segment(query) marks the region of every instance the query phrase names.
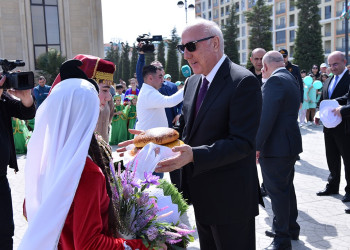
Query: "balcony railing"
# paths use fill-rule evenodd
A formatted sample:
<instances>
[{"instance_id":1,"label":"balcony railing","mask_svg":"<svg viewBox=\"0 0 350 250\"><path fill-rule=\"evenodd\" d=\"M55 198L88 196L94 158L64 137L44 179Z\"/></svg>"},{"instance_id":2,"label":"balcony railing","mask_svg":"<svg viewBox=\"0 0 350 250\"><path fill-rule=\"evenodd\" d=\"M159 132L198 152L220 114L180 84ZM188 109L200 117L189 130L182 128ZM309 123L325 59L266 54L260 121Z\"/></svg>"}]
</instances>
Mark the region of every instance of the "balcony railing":
<instances>
[{"instance_id":1,"label":"balcony railing","mask_svg":"<svg viewBox=\"0 0 350 250\"><path fill-rule=\"evenodd\" d=\"M336 47L337 52L338 51L345 52L345 48L343 47Z\"/></svg>"},{"instance_id":2,"label":"balcony railing","mask_svg":"<svg viewBox=\"0 0 350 250\"><path fill-rule=\"evenodd\" d=\"M294 42L295 41L295 37L293 36L290 37L290 42Z\"/></svg>"},{"instance_id":3,"label":"balcony railing","mask_svg":"<svg viewBox=\"0 0 350 250\"><path fill-rule=\"evenodd\" d=\"M339 35L341 34L345 34L345 29L339 29L341 30L336 30L336 34Z\"/></svg>"},{"instance_id":4,"label":"balcony railing","mask_svg":"<svg viewBox=\"0 0 350 250\"><path fill-rule=\"evenodd\" d=\"M324 36L327 37L331 36L331 31L325 31L325 32Z\"/></svg>"},{"instance_id":5,"label":"balcony railing","mask_svg":"<svg viewBox=\"0 0 350 250\"><path fill-rule=\"evenodd\" d=\"M286 9L285 11L285 8L277 10L276 11L276 15L280 14L285 13Z\"/></svg>"},{"instance_id":6,"label":"balcony railing","mask_svg":"<svg viewBox=\"0 0 350 250\"><path fill-rule=\"evenodd\" d=\"M326 48L325 51L326 55L327 54L331 53L331 49L330 48Z\"/></svg>"},{"instance_id":7,"label":"balcony railing","mask_svg":"<svg viewBox=\"0 0 350 250\"><path fill-rule=\"evenodd\" d=\"M331 18L331 13L327 12L329 13L325 13L325 19L327 19Z\"/></svg>"},{"instance_id":8,"label":"balcony railing","mask_svg":"<svg viewBox=\"0 0 350 250\"><path fill-rule=\"evenodd\" d=\"M290 27L295 26L295 22L290 22Z\"/></svg>"}]
</instances>

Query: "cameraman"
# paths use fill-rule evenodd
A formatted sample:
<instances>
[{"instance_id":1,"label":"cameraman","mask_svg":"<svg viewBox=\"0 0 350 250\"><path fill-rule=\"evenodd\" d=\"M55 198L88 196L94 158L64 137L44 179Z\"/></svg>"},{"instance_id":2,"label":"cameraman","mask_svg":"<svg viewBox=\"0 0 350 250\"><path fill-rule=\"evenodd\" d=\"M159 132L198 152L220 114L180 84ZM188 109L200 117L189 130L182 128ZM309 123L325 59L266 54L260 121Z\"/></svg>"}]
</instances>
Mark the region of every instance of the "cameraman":
<instances>
[{"instance_id":1,"label":"cameraman","mask_svg":"<svg viewBox=\"0 0 350 250\"><path fill-rule=\"evenodd\" d=\"M168 122L168 127L173 128L175 124L179 121L179 118L181 113L182 105L182 101L181 103L173 107L169 108L165 108L165 110ZM138 89L141 90L142 85L144 81L142 75L142 70L145 64L145 55L142 49L143 44L139 43L138 45L139 49L139 56L136 67L136 72L138 84ZM166 96L170 96L174 94L178 91L176 84L172 82L168 81L163 81L162 87L159 90L160 93ZM163 76L165 75L164 68L163 70L163 65L158 61L154 61L150 64L157 67L161 67Z\"/></svg>"},{"instance_id":2,"label":"cameraman","mask_svg":"<svg viewBox=\"0 0 350 250\"><path fill-rule=\"evenodd\" d=\"M12 203L11 192L7 176L7 166L14 169L16 173L18 170L13 135L12 123L11 122L11 117L15 117L24 120L28 120L34 118L35 114L35 108L30 89L26 90L10 90L4 91L1 87L0 90L0 226L0 248L6 250L13 249L13 243L14 227ZM6 77L0 73L0 87L5 83ZM14 95L20 99L19 101L11 97L10 94Z\"/></svg>"}]
</instances>

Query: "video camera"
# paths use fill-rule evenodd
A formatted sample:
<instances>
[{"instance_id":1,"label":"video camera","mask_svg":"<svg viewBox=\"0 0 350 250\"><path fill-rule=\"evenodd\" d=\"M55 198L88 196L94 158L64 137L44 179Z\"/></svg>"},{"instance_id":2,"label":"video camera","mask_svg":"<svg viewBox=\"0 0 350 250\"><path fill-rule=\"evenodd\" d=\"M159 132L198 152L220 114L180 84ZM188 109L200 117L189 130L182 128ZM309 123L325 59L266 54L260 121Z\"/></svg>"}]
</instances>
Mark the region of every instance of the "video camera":
<instances>
[{"instance_id":1,"label":"video camera","mask_svg":"<svg viewBox=\"0 0 350 250\"><path fill-rule=\"evenodd\" d=\"M145 53L153 53L155 49L154 44L151 43L157 41L162 41L162 35L158 35L150 37L151 36L147 34L143 34L143 35L138 36L136 40L138 41L136 42L142 43L142 47L137 50L142 51Z\"/></svg>"},{"instance_id":2,"label":"video camera","mask_svg":"<svg viewBox=\"0 0 350 250\"><path fill-rule=\"evenodd\" d=\"M9 73L9 72L17 67L21 67L25 66L25 62L21 60L14 60L0 59L0 65L3 69L3 73L6 77L5 83L0 88L7 89L11 89L23 90L30 89L34 88L34 76L33 72L19 72Z\"/></svg>"}]
</instances>

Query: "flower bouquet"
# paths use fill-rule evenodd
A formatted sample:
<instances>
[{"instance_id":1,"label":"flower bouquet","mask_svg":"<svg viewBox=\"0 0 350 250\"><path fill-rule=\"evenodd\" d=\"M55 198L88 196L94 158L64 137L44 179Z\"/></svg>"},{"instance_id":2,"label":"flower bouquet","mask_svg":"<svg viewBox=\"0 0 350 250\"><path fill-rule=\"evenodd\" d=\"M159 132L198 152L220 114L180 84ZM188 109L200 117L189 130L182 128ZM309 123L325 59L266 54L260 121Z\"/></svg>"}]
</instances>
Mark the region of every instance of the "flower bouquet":
<instances>
[{"instance_id":1,"label":"flower bouquet","mask_svg":"<svg viewBox=\"0 0 350 250\"><path fill-rule=\"evenodd\" d=\"M155 176L150 173L145 172L143 181L135 177L135 171L137 167L137 161L134 167L134 171L130 171L129 167L122 171L119 163L117 171L114 170L114 167L111 163L111 175L109 179L112 191L112 202L115 209L117 221L116 226L118 231L123 238L138 238L142 239L145 246L151 249L157 249L160 243L166 243L169 247L173 246L185 248L189 242L194 242L194 237L190 234L196 231L190 229L185 225L179 222L179 216L171 220L165 220L163 219L170 216L175 212L181 215L186 211L188 207L182 196L173 185L163 180L159 180L159 176ZM173 210L169 211L169 206L161 207L158 206L158 200L163 198L162 196L170 197L172 205L176 204L178 212ZM152 196L153 190L158 188L163 190L162 195Z\"/></svg>"}]
</instances>

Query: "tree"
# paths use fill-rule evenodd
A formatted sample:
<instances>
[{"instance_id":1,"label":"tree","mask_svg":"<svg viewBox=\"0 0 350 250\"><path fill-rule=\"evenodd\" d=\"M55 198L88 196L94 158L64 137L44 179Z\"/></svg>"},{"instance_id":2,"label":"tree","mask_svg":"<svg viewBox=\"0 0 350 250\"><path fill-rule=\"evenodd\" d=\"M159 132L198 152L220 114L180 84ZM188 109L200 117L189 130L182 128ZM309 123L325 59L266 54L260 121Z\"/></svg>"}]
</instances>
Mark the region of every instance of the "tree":
<instances>
[{"instance_id":1,"label":"tree","mask_svg":"<svg viewBox=\"0 0 350 250\"><path fill-rule=\"evenodd\" d=\"M110 47L107 51L106 55L106 59L112 62L113 62L117 67L120 59L119 51L119 47L118 45L114 45L111 41L111 45ZM115 83L119 83L118 74L118 69L114 72L113 79L113 80Z\"/></svg>"},{"instance_id":2,"label":"tree","mask_svg":"<svg viewBox=\"0 0 350 250\"><path fill-rule=\"evenodd\" d=\"M300 0L296 2L297 9L301 9L298 15L298 28L296 34L295 44L294 63L298 64L301 69L311 69L312 65L315 64L320 65L324 60L322 44L321 26L319 22L320 18L318 6L319 2L318 0Z\"/></svg>"},{"instance_id":3,"label":"tree","mask_svg":"<svg viewBox=\"0 0 350 250\"><path fill-rule=\"evenodd\" d=\"M224 28L223 34L224 36L225 54L234 62L238 64L240 64L240 56L238 50L237 42L237 38L239 34L239 30L238 26L239 22L239 18L236 14L235 9L235 4L232 4L229 17L227 23Z\"/></svg>"},{"instance_id":4,"label":"tree","mask_svg":"<svg viewBox=\"0 0 350 250\"><path fill-rule=\"evenodd\" d=\"M155 52L146 52L145 55L145 65L150 65L151 63L151 62L155 61Z\"/></svg>"},{"instance_id":5,"label":"tree","mask_svg":"<svg viewBox=\"0 0 350 250\"><path fill-rule=\"evenodd\" d=\"M179 76L179 68L178 53L177 46L180 40L180 39L177 34L176 28L174 28L171 32L172 34L171 39L168 43L168 51L167 58L165 74L170 74L172 77L172 81L174 82L178 80Z\"/></svg>"},{"instance_id":6,"label":"tree","mask_svg":"<svg viewBox=\"0 0 350 250\"><path fill-rule=\"evenodd\" d=\"M136 73L136 66L138 58L138 53L137 48L135 44L135 42L133 45L131 58L130 69L131 69L130 72L130 78L133 78L134 76L135 71Z\"/></svg>"},{"instance_id":7,"label":"tree","mask_svg":"<svg viewBox=\"0 0 350 250\"><path fill-rule=\"evenodd\" d=\"M272 41L272 34L271 30L272 25L272 21L270 17L272 13L272 5L266 5L264 0L257 0L255 4L251 10L244 12L248 24L250 28L249 43L248 47L250 51L254 50L256 48L262 48L268 51L273 50ZM250 61L251 60L247 60L247 69L252 65Z\"/></svg>"},{"instance_id":8,"label":"tree","mask_svg":"<svg viewBox=\"0 0 350 250\"><path fill-rule=\"evenodd\" d=\"M60 67L63 62L66 61L66 57L62 56L60 52L54 49L49 48L48 52L40 55L37 59L36 64L37 67L40 72L40 74L44 75L45 78L48 85L52 85L52 84L59 72Z\"/></svg>"},{"instance_id":9,"label":"tree","mask_svg":"<svg viewBox=\"0 0 350 250\"><path fill-rule=\"evenodd\" d=\"M122 79L127 82L130 77L130 63L129 56L130 48L127 42L123 47L121 58L122 71L121 76L122 74Z\"/></svg>"},{"instance_id":10,"label":"tree","mask_svg":"<svg viewBox=\"0 0 350 250\"><path fill-rule=\"evenodd\" d=\"M157 60L162 63L163 67L164 66L166 65L165 56L165 44L163 40L158 44L157 55Z\"/></svg>"}]
</instances>

